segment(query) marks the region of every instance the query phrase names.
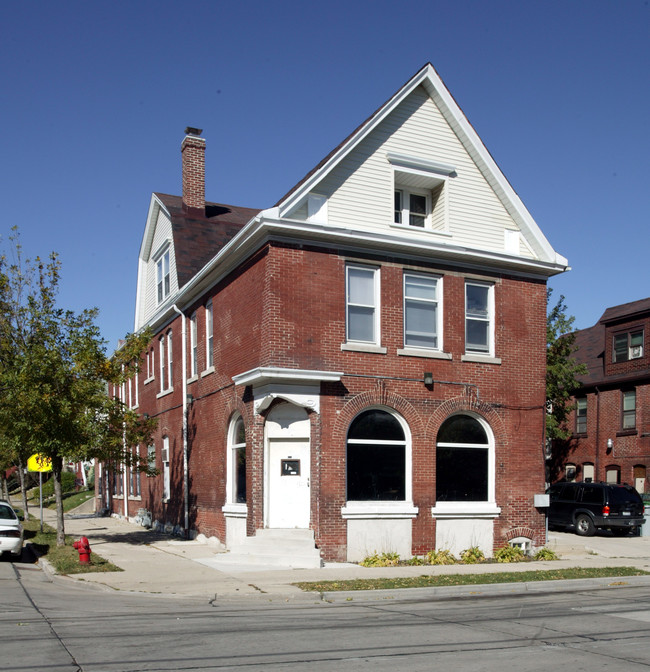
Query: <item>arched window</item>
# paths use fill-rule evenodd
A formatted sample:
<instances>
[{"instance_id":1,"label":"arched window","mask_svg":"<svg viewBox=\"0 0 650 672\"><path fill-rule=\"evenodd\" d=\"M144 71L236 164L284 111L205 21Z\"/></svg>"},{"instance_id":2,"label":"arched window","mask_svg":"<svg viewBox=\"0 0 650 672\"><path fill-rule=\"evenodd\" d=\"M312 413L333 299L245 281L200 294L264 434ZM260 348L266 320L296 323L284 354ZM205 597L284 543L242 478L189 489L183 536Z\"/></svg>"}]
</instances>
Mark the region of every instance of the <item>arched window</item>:
<instances>
[{"instance_id":1,"label":"arched window","mask_svg":"<svg viewBox=\"0 0 650 672\"><path fill-rule=\"evenodd\" d=\"M362 412L354 420L349 428L347 444L347 501L403 501L411 497L410 488L410 454L407 454L407 441L404 427L396 416L385 410L374 408Z\"/></svg>"},{"instance_id":2,"label":"arched window","mask_svg":"<svg viewBox=\"0 0 650 672\"><path fill-rule=\"evenodd\" d=\"M245 504L247 500L246 485L246 445L244 423L242 416L238 415L232 418L229 430L228 439L227 502L230 504Z\"/></svg>"},{"instance_id":3,"label":"arched window","mask_svg":"<svg viewBox=\"0 0 650 672\"><path fill-rule=\"evenodd\" d=\"M487 425L472 415L460 414L449 417L444 421L438 433L436 456L436 498L438 502L479 502L494 501L494 473L492 444Z\"/></svg>"}]
</instances>

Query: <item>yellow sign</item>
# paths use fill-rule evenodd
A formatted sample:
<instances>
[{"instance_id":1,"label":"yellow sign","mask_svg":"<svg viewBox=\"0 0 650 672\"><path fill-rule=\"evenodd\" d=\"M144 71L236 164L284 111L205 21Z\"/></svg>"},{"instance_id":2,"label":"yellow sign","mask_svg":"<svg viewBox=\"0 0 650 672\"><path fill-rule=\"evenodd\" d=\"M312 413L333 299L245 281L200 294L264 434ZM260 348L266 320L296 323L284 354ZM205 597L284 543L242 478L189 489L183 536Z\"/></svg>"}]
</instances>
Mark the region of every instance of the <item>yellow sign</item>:
<instances>
[{"instance_id":1,"label":"yellow sign","mask_svg":"<svg viewBox=\"0 0 650 672\"><path fill-rule=\"evenodd\" d=\"M51 458L38 454L34 454L28 459L27 464L27 468L29 472L48 472L52 470Z\"/></svg>"}]
</instances>

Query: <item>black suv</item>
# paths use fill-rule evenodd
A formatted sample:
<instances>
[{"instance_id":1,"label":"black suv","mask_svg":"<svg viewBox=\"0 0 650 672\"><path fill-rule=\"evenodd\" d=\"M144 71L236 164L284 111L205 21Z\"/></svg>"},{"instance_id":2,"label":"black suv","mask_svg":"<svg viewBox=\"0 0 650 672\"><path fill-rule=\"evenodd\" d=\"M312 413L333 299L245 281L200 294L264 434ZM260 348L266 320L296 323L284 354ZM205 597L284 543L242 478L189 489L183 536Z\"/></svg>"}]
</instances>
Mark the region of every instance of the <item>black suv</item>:
<instances>
[{"instance_id":1,"label":"black suv","mask_svg":"<svg viewBox=\"0 0 650 672\"><path fill-rule=\"evenodd\" d=\"M593 536L597 529L607 529L621 536L637 530L645 521L643 500L632 486L603 483L571 482L560 482L551 486L547 491L550 496L550 505L548 515L549 526L565 527L574 526L577 534L583 536Z\"/></svg>"}]
</instances>

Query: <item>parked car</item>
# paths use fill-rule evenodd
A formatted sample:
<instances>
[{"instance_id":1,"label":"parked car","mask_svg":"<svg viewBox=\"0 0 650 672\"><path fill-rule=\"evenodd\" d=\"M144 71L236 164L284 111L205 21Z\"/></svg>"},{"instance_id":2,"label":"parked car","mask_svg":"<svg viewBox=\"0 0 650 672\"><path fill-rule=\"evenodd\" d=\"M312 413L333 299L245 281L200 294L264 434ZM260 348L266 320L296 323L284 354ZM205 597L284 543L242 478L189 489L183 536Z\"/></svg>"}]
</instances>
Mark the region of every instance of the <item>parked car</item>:
<instances>
[{"instance_id":1,"label":"parked car","mask_svg":"<svg viewBox=\"0 0 650 672\"><path fill-rule=\"evenodd\" d=\"M19 558L22 554L23 540L23 527L18 516L10 504L5 500L0 500L0 555L9 554L15 558Z\"/></svg>"},{"instance_id":2,"label":"parked car","mask_svg":"<svg viewBox=\"0 0 650 672\"><path fill-rule=\"evenodd\" d=\"M630 486L605 483L577 482L561 482L553 485L547 491L550 496L550 503L548 515L549 526L562 527L574 527L576 534L583 536L593 536L598 529L605 529L621 536L637 530L645 522L643 501L635 489Z\"/></svg>"}]
</instances>

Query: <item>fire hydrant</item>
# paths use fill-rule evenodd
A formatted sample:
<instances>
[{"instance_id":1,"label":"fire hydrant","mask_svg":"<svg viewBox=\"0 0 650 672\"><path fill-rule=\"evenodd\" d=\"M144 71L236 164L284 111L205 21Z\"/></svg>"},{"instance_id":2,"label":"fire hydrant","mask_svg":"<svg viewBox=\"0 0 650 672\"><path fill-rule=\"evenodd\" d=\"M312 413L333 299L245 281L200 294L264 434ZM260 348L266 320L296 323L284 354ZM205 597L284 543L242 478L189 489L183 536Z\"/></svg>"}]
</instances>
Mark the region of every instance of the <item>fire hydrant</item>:
<instances>
[{"instance_id":1,"label":"fire hydrant","mask_svg":"<svg viewBox=\"0 0 650 672\"><path fill-rule=\"evenodd\" d=\"M73 542L73 547L78 551L79 555L79 560L81 564L90 564L90 559L91 549L87 537L84 536L79 539L81 540Z\"/></svg>"}]
</instances>

